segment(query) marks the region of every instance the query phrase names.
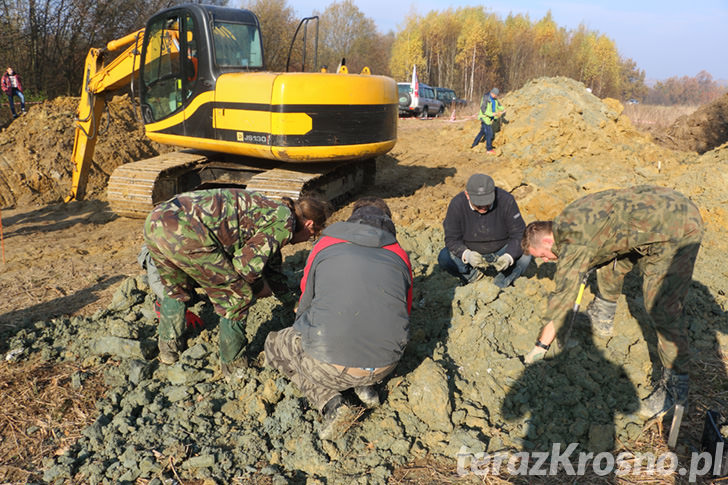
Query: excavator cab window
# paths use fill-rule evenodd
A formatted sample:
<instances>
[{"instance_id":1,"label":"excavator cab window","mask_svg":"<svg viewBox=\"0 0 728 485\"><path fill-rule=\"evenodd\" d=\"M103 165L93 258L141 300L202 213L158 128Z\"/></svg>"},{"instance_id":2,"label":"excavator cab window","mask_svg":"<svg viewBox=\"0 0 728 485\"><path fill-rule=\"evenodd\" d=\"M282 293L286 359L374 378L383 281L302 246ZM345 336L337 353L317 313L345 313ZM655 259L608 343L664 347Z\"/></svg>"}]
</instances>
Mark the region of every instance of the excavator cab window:
<instances>
[{"instance_id":1,"label":"excavator cab window","mask_svg":"<svg viewBox=\"0 0 728 485\"><path fill-rule=\"evenodd\" d=\"M144 118L147 123L160 120L181 109L185 101L191 96L193 87L198 75L197 56L197 35L192 16L172 13L168 16L159 18L149 25L145 39L144 61L142 79L142 109Z\"/></svg>"},{"instance_id":2,"label":"excavator cab window","mask_svg":"<svg viewBox=\"0 0 728 485\"><path fill-rule=\"evenodd\" d=\"M259 30L256 25L219 21L215 21L213 32L215 63L222 68L262 69L263 65L262 47Z\"/></svg>"}]
</instances>

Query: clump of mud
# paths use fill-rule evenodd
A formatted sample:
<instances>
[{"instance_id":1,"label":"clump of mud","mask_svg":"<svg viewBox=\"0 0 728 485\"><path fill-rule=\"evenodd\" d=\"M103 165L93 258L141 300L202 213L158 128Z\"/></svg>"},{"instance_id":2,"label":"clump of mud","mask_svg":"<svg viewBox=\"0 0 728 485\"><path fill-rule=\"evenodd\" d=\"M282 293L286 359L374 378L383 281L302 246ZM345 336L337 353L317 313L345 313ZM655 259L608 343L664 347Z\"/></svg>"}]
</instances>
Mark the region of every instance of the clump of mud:
<instances>
[{"instance_id":1,"label":"clump of mud","mask_svg":"<svg viewBox=\"0 0 728 485\"><path fill-rule=\"evenodd\" d=\"M73 166L71 159L73 148L75 128L74 120L79 98L61 97L32 106L27 114L16 119L0 135L0 207L46 204L62 201L70 192ZM108 104L108 113L102 117L102 124L90 170L86 198L105 198L105 187L109 176L118 165L160 154L160 145L151 141L144 135L142 126L136 118L128 95L114 97Z\"/></svg>"}]
</instances>

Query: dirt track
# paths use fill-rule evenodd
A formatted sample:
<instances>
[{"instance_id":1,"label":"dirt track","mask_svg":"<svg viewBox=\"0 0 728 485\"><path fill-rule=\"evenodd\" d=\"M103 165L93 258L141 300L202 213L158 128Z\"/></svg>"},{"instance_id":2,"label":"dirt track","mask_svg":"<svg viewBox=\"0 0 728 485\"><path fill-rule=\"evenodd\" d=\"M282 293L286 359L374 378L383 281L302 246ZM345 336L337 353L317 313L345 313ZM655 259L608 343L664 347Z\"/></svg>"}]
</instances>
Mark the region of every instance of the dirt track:
<instances>
[{"instance_id":1,"label":"dirt track","mask_svg":"<svg viewBox=\"0 0 728 485\"><path fill-rule=\"evenodd\" d=\"M721 233L728 224L725 191L728 181L724 167L728 152L725 145L702 155L663 149L632 127L615 100L600 101L570 79L538 80L503 98L510 121L496 137L497 156L486 154L483 146L468 149L479 127L474 117L457 113L455 121L401 119L398 143L391 153L379 160L376 184L365 193L386 198L417 270L417 307L413 316L412 344L398 378L388 386L389 401L380 418L410 440L403 455L412 460L427 452L446 456L455 443L475 443L484 436L471 431L477 429L489 437L511 430L491 445L514 447L526 431L525 419L501 404L505 396L504 382L541 380L524 372L518 360L537 332L539 298L551 288L549 265L533 266L517 287L498 295L487 283L461 288L433 264L442 242L441 225L447 205L473 172L491 173L498 185L515 194L526 221L552 217L569 201L600 189L647 183L674 187L692 198L700 207L708 229L698 262L688 312L693 323L693 342L715 374L727 375L715 355L726 350L728 270L720 263L728 248ZM66 160L70 122L67 104L56 118L59 136L41 141L21 134L21 125L11 126L0 141L36 164L24 163L40 174L32 178L19 169L3 179L15 183L13 190L15 208L2 210L6 261L0 279L0 330L61 315L91 316L109 305L122 280L139 272L135 258L141 241L142 221L116 218L101 199L63 205L46 203L60 197L69 174ZM617 318L625 324L623 339L593 343L605 355L599 366L605 375L628 375L623 388L622 413L614 432L623 439L635 440L642 424L629 418L637 394L644 395L644 382L650 373L648 350L639 332L639 298L628 297L621 301ZM562 433L573 424L572 433L593 449L603 446L609 435L587 425L594 419L613 420L611 416L581 418L544 409L542 419L571 420L554 432ZM137 141L114 142L126 150L111 149L97 161L90 194L103 199L103 174L132 155L128 151ZM317 460L336 455L329 449L281 458L285 469L298 466L312 476L323 473ZM698 383L694 391L701 406L715 406L722 389L702 389ZM383 439L376 420L368 420L361 431L362 440ZM425 388L443 391L432 398L442 398L441 408L417 399L417 391ZM43 123L49 116L39 109L34 122L33 109L22 123ZM276 407L284 409L294 401L288 388ZM349 206L334 214L334 221L349 216ZM255 377L263 388L271 377L264 373ZM30 153L27 148L43 145L50 151ZM259 310L262 321L271 309L268 302ZM5 150L6 173L15 161ZM307 436L305 429L290 430L294 437ZM60 176L46 177L52 165ZM448 394L448 379L458 388ZM693 429L687 434L692 440L699 431ZM694 425L699 426L699 415L692 415ZM584 357L586 367L596 365ZM378 460L389 460L383 451Z\"/></svg>"}]
</instances>

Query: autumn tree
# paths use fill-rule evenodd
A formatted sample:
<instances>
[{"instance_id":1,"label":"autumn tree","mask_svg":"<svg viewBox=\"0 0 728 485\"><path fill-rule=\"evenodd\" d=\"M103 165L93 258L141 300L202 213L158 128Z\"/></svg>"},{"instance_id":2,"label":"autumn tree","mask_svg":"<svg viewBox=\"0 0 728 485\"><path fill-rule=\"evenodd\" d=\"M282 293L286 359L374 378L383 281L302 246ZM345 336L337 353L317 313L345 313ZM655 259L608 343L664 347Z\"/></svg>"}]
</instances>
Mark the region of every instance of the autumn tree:
<instances>
[{"instance_id":1,"label":"autumn tree","mask_svg":"<svg viewBox=\"0 0 728 485\"><path fill-rule=\"evenodd\" d=\"M647 95L648 89L645 83L645 71L638 68L636 62L631 59L626 59L621 62L621 73L620 77L621 83L621 95L620 99L625 100L635 99L640 101L645 99Z\"/></svg>"},{"instance_id":2,"label":"autumn tree","mask_svg":"<svg viewBox=\"0 0 728 485\"><path fill-rule=\"evenodd\" d=\"M721 86L713 80L711 75L707 71L702 71L694 77L685 76L681 77L671 77L664 81L658 82L648 91L646 101L651 104L670 105L688 105L703 104L711 102L722 96L726 93L726 88Z\"/></svg>"},{"instance_id":3,"label":"autumn tree","mask_svg":"<svg viewBox=\"0 0 728 485\"><path fill-rule=\"evenodd\" d=\"M369 67L373 73L387 73L389 50L383 50L379 44L382 43L387 47L392 44L379 34L373 20L362 13L352 0L331 3L323 12L319 14L321 23L320 29L319 58L321 64L327 64L330 70L334 70L344 58L349 72L359 72L365 66Z\"/></svg>"},{"instance_id":4,"label":"autumn tree","mask_svg":"<svg viewBox=\"0 0 728 485\"><path fill-rule=\"evenodd\" d=\"M104 47L106 43L144 27L146 20L157 11L180 2L165 0L76 0L72 2L61 0L18 0L14 2L0 2L0 34L3 38L4 46L0 59L4 65L12 65L23 75L26 92L51 96L62 94L79 95L85 57L91 47Z\"/></svg>"},{"instance_id":5,"label":"autumn tree","mask_svg":"<svg viewBox=\"0 0 728 485\"><path fill-rule=\"evenodd\" d=\"M289 6L287 0L256 0L248 3L245 7L255 13L259 20L260 24L265 66L272 71L285 71L288 57L290 44L298 23L293 8Z\"/></svg>"},{"instance_id":6,"label":"autumn tree","mask_svg":"<svg viewBox=\"0 0 728 485\"><path fill-rule=\"evenodd\" d=\"M410 81L413 68L415 65L420 75L425 70L424 43L422 36L422 31L421 18L414 14L410 14L405 20L405 24L399 34L397 34L392 44L391 55L389 62L389 71L394 78L399 81Z\"/></svg>"},{"instance_id":7,"label":"autumn tree","mask_svg":"<svg viewBox=\"0 0 728 485\"><path fill-rule=\"evenodd\" d=\"M486 13L482 7L474 7L460 10L458 14L463 26L458 41L458 54L456 59L462 70L464 92L467 99L479 101L482 94L496 85L500 85L500 58L501 48L499 40L499 30L497 20L494 15Z\"/></svg>"},{"instance_id":8,"label":"autumn tree","mask_svg":"<svg viewBox=\"0 0 728 485\"><path fill-rule=\"evenodd\" d=\"M451 8L442 13L432 12L424 19L424 29L426 41L427 62L430 82L438 86L451 86L455 85L458 66L456 61L457 53L457 42L461 29L461 25L455 13Z\"/></svg>"}]
</instances>

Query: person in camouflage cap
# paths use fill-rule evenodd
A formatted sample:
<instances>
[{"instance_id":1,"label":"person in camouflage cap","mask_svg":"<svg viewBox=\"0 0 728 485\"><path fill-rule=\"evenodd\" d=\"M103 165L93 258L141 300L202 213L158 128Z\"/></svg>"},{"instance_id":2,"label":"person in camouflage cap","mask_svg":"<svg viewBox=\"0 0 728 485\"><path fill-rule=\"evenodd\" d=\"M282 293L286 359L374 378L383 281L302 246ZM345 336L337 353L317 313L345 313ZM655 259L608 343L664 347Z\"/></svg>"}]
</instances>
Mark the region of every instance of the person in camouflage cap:
<instances>
[{"instance_id":1,"label":"person in camouflage cap","mask_svg":"<svg viewBox=\"0 0 728 485\"><path fill-rule=\"evenodd\" d=\"M658 336L658 350L663 369L662 378L651 395L642 402L641 414L649 417L666 412L675 404L687 403L688 387L689 342L686 326L681 316L703 234L703 224L699 210L687 197L671 189L653 186L639 186L621 190L609 190L589 195L570 204L552 221L530 222L525 231L522 244L524 251L545 261L556 261L555 290L549 295L544 325L535 346L525 359L526 363L531 363L544 357L553 341L558 352L559 340L555 338L569 332L561 332L579 289L580 283L591 270L596 268L598 293L587 309L595 333L605 336L611 334L617 303L625 276L635 265L642 272L644 304Z\"/></svg>"},{"instance_id":2,"label":"person in camouflage cap","mask_svg":"<svg viewBox=\"0 0 728 485\"><path fill-rule=\"evenodd\" d=\"M220 317L219 348L222 372L228 380L236 378L247 365L243 352L245 337L244 327L248 309L255 298L270 296L276 288L273 280L282 274L274 269L283 262L279 251L284 245L307 241L323 229L329 209L323 202L307 197L295 202L288 197L279 202L268 199L259 194L239 189L209 189L180 194L154 208L147 218L144 227L145 242L167 294L161 302L158 332L159 359L166 364L174 363L185 346L184 338L186 303L190 301L195 284L206 293Z\"/></svg>"}]
</instances>

